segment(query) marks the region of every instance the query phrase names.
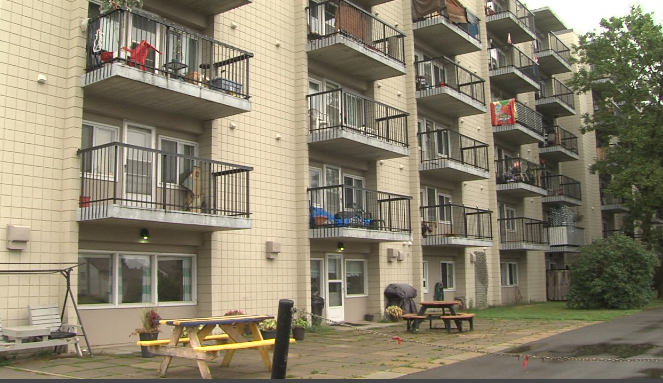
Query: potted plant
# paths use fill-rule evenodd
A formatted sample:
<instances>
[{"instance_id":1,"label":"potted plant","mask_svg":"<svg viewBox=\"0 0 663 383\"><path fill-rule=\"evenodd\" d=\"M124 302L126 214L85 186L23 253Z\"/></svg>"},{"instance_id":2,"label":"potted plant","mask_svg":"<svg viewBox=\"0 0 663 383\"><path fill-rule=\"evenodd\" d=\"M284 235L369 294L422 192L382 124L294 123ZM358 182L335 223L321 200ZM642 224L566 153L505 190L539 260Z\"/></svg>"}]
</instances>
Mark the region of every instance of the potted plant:
<instances>
[{"instance_id":1,"label":"potted plant","mask_svg":"<svg viewBox=\"0 0 663 383\"><path fill-rule=\"evenodd\" d=\"M277 323L276 319L268 319L261 322L260 321L259 328L260 328L263 339L272 339L276 337L276 333Z\"/></svg>"},{"instance_id":2,"label":"potted plant","mask_svg":"<svg viewBox=\"0 0 663 383\"><path fill-rule=\"evenodd\" d=\"M234 309L230 309L232 310L228 310L224 315L225 316L231 316L242 315L246 315L246 313L242 310ZM249 335L250 333L250 329L247 325L244 329L244 335ZM235 327L237 326L232 326Z\"/></svg>"},{"instance_id":3,"label":"potted plant","mask_svg":"<svg viewBox=\"0 0 663 383\"><path fill-rule=\"evenodd\" d=\"M387 307L385 311L387 315L391 320L392 321L396 321L400 320L400 319L403 314L403 309L396 305L391 305Z\"/></svg>"},{"instance_id":4,"label":"potted plant","mask_svg":"<svg viewBox=\"0 0 663 383\"><path fill-rule=\"evenodd\" d=\"M106 12L113 9L115 10L123 6L129 8L137 8L141 9L143 6L143 0L103 0L101 4L101 11Z\"/></svg>"},{"instance_id":5,"label":"potted plant","mask_svg":"<svg viewBox=\"0 0 663 383\"><path fill-rule=\"evenodd\" d=\"M140 341L157 340L160 329L160 323L161 317L158 312L156 307L149 308L142 309L140 318L141 322L141 327L135 329L134 333L131 335L138 334ZM142 357L147 358L156 356L153 353L149 352L147 346L141 346L141 351Z\"/></svg>"},{"instance_id":6,"label":"potted plant","mask_svg":"<svg viewBox=\"0 0 663 383\"><path fill-rule=\"evenodd\" d=\"M304 340L305 333L306 329L309 325L308 319L304 316L300 316L295 319L293 317L292 326L292 332L294 340Z\"/></svg>"}]
</instances>

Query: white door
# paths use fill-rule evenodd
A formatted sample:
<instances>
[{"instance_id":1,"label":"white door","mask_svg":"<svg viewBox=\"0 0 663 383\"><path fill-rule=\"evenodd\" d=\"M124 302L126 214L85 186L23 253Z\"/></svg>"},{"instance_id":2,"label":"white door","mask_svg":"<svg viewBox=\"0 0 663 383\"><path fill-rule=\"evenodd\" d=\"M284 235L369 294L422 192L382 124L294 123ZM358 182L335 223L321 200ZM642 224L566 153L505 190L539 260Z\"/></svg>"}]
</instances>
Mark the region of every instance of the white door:
<instances>
[{"instance_id":1,"label":"white door","mask_svg":"<svg viewBox=\"0 0 663 383\"><path fill-rule=\"evenodd\" d=\"M155 190L154 189L154 169L155 163L154 154L152 151L133 148L125 148L124 181L125 198L130 206L145 206L154 201ZM133 145L152 150L153 146L152 132L150 129L133 126L127 126L125 142L130 145Z\"/></svg>"},{"instance_id":2,"label":"white door","mask_svg":"<svg viewBox=\"0 0 663 383\"><path fill-rule=\"evenodd\" d=\"M339 322L344 321L344 299L343 268L343 258L341 254L328 254L326 257L326 273L327 277L325 306L328 319Z\"/></svg>"}]
</instances>

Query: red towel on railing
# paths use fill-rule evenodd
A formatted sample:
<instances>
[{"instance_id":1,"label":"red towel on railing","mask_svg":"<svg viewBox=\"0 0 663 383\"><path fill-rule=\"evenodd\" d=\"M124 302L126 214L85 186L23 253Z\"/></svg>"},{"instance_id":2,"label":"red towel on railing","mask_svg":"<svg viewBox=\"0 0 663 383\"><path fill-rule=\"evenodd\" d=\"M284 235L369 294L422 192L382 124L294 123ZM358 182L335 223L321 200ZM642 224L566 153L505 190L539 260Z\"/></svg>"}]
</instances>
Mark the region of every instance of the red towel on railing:
<instances>
[{"instance_id":1,"label":"red towel on railing","mask_svg":"<svg viewBox=\"0 0 663 383\"><path fill-rule=\"evenodd\" d=\"M493 126L505 125L510 124L515 124L517 115L516 117L515 99L511 99L507 100L496 101L491 103L491 121Z\"/></svg>"}]
</instances>

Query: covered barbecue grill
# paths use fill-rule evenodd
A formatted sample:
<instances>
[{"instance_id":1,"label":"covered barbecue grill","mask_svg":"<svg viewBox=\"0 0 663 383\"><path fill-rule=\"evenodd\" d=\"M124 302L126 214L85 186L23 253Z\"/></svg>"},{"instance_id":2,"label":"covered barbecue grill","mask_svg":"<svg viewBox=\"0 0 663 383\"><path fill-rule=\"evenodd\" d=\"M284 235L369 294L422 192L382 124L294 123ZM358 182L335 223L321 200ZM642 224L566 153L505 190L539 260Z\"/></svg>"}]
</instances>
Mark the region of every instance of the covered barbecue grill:
<instances>
[{"instance_id":1,"label":"covered barbecue grill","mask_svg":"<svg viewBox=\"0 0 663 383\"><path fill-rule=\"evenodd\" d=\"M402 308L404 314L411 313L417 313L417 307L414 299L417 295L417 291L412 285L401 283L394 283L387 286L384 293L386 304L385 308L391 305L395 305Z\"/></svg>"}]
</instances>

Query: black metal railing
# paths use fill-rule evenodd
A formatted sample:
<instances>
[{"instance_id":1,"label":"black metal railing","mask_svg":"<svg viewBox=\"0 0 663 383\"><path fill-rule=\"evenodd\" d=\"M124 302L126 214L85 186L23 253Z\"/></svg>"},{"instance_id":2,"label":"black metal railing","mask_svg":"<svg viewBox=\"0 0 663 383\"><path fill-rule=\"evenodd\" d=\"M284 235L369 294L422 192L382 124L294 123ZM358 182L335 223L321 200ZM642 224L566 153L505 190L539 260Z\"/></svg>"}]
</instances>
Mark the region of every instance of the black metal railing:
<instances>
[{"instance_id":1,"label":"black metal railing","mask_svg":"<svg viewBox=\"0 0 663 383\"><path fill-rule=\"evenodd\" d=\"M508 158L510 159L496 160L495 163L497 184L504 184L521 182L542 188L541 177L541 170L539 165L521 158Z\"/></svg>"},{"instance_id":2,"label":"black metal railing","mask_svg":"<svg viewBox=\"0 0 663 383\"><path fill-rule=\"evenodd\" d=\"M439 57L420 61L415 61L415 78L417 90L424 90L448 87L477 101L485 105L484 80L446 57Z\"/></svg>"},{"instance_id":3,"label":"black metal railing","mask_svg":"<svg viewBox=\"0 0 663 383\"><path fill-rule=\"evenodd\" d=\"M531 58L519 49L512 45L506 45L506 46L490 48L489 51L489 66L491 71L496 70L514 68L518 70L535 82L539 82L539 71L538 64Z\"/></svg>"},{"instance_id":4,"label":"black metal railing","mask_svg":"<svg viewBox=\"0 0 663 383\"><path fill-rule=\"evenodd\" d=\"M539 147L561 146L570 151L578 155L578 143L577 136L564 129L559 126L551 126L549 127L544 127L545 136L545 140L543 143L539 143Z\"/></svg>"},{"instance_id":5,"label":"black metal railing","mask_svg":"<svg viewBox=\"0 0 663 383\"><path fill-rule=\"evenodd\" d=\"M488 171L488 144L478 141L452 130L446 129L440 129L432 131L418 133L418 138L420 150L420 158L422 163L446 159Z\"/></svg>"},{"instance_id":6,"label":"black metal railing","mask_svg":"<svg viewBox=\"0 0 663 383\"><path fill-rule=\"evenodd\" d=\"M114 142L107 144L79 150L78 155L81 161L81 189L79 207L84 208L83 219L97 218L110 205L118 205L145 209L244 217L249 217L249 174L253 169L249 167L183 155L126 144Z\"/></svg>"},{"instance_id":7,"label":"black metal railing","mask_svg":"<svg viewBox=\"0 0 663 383\"><path fill-rule=\"evenodd\" d=\"M556 53L568 64L570 63L571 53L570 48L563 43L560 39L551 32L546 33L541 33L537 34L537 44L535 52L540 52L550 50L554 51Z\"/></svg>"},{"instance_id":8,"label":"black metal railing","mask_svg":"<svg viewBox=\"0 0 663 383\"><path fill-rule=\"evenodd\" d=\"M395 28L378 19L370 13L344 0L328 0L306 7L306 11L308 23L308 39L315 44L323 38L338 34L352 39L366 46L367 48L383 54L403 64L405 60L404 45L404 34Z\"/></svg>"},{"instance_id":9,"label":"black metal railing","mask_svg":"<svg viewBox=\"0 0 663 383\"><path fill-rule=\"evenodd\" d=\"M411 232L411 226L410 219L411 215L410 206L411 197L402 195L344 185L333 185L307 189L309 198L309 218L310 228L321 229L353 228L394 232L402 232L407 233Z\"/></svg>"},{"instance_id":10,"label":"black metal railing","mask_svg":"<svg viewBox=\"0 0 663 383\"><path fill-rule=\"evenodd\" d=\"M445 2L444 1L442 8L438 11L428 14L421 18L413 20L413 22L429 19L437 19L442 18L446 20L447 22L452 24L471 37L480 42L480 19L476 15L472 14L469 10L465 9L465 14L462 16L468 21L466 22L450 21L449 13Z\"/></svg>"},{"instance_id":11,"label":"black metal railing","mask_svg":"<svg viewBox=\"0 0 663 383\"><path fill-rule=\"evenodd\" d=\"M602 188L600 190L601 205L621 205L625 203L624 198L622 197L616 197L612 195L607 192Z\"/></svg>"},{"instance_id":12,"label":"black metal railing","mask_svg":"<svg viewBox=\"0 0 663 383\"><path fill-rule=\"evenodd\" d=\"M445 205L427 206L420 208L422 220L422 235L424 238L429 237L456 237L480 240L493 240L492 227L492 212L488 210L450 204Z\"/></svg>"},{"instance_id":13,"label":"black metal railing","mask_svg":"<svg viewBox=\"0 0 663 383\"><path fill-rule=\"evenodd\" d=\"M379 102L354 94L346 92L340 89L307 95L309 122L309 131L329 135L330 139L335 137L333 132L337 129L347 130L396 145L408 147L407 119L408 113Z\"/></svg>"},{"instance_id":14,"label":"black metal railing","mask_svg":"<svg viewBox=\"0 0 663 383\"><path fill-rule=\"evenodd\" d=\"M545 244L549 244L547 225L545 221L535 219L520 217L510 218L498 219L498 223L500 227L500 239L501 243L522 243Z\"/></svg>"},{"instance_id":15,"label":"black metal railing","mask_svg":"<svg viewBox=\"0 0 663 383\"><path fill-rule=\"evenodd\" d=\"M173 24L163 19L157 19L138 10L119 9L90 20L88 24L86 71L91 72L111 62L122 62L130 66L165 77L174 78L203 87L220 91L242 98L249 98L249 62L253 54Z\"/></svg>"},{"instance_id":16,"label":"black metal railing","mask_svg":"<svg viewBox=\"0 0 663 383\"><path fill-rule=\"evenodd\" d=\"M553 97L558 99L565 104L571 108L575 108L574 103L574 95L572 90L565 85L560 81L554 78L546 80L540 82L540 91L535 94L537 100L544 98Z\"/></svg>"},{"instance_id":17,"label":"black metal railing","mask_svg":"<svg viewBox=\"0 0 663 383\"><path fill-rule=\"evenodd\" d=\"M581 200L581 185L579 181L563 175L556 175L544 174L542 177L542 185L548 192L548 197L561 196L567 197L579 200Z\"/></svg>"},{"instance_id":18,"label":"black metal railing","mask_svg":"<svg viewBox=\"0 0 663 383\"><path fill-rule=\"evenodd\" d=\"M513 13L523 26L531 31L535 31L535 19L534 15L527 7L517 0L508 0L507 2L487 1L485 6L487 16L507 12ZM488 5L492 5L492 8Z\"/></svg>"},{"instance_id":19,"label":"black metal railing","mask_svg":"<svg viewBox=\"0 0 663 383\"><path fill-rule=\"evenodd\" d=\"M538 112L528 107L521 102L515 101L515 122L520 125L542 136L544 133L543 128L543 124L542 115ZM505 101L500 101L501 105ZM495 107L494 103L491 107Z\"/></svg>"}]
</instances>

